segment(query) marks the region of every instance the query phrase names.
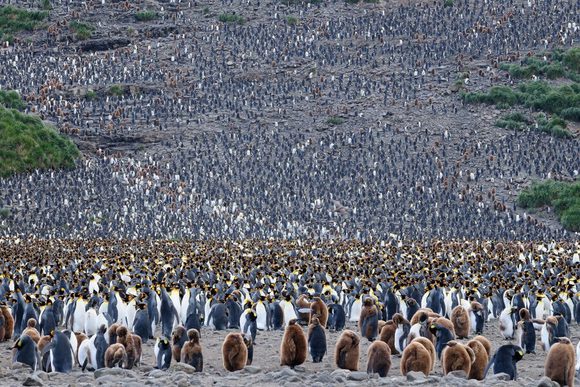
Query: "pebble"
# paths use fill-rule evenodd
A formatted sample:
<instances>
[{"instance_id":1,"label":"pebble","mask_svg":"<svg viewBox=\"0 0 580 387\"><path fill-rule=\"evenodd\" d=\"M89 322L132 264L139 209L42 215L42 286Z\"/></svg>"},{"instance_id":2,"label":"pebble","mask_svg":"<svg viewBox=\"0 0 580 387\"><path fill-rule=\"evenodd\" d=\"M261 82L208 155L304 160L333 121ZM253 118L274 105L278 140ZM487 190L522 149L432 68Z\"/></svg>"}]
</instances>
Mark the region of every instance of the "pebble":
<instances>
[{"instance_id":1,"label":"pebble","mask_svg":"<svg viewBox=\"0 0 580 387\"><path fill-rule=\"evenodd\" d=\"M180 371L190 375L195 373L196 372L195 367L191 366L191 365L179 362L175 362L173 363L172 363L169 369L169 371L174 373L176 372L180 372Z\"/></svg>"},{"instance_id":2,"label":"pebble","mask_svg":"<svg viewBox=\"0 0 580 387\"><path fill-rule=\"evenodd\" d=\"M302 365L299 365L294 368L294 371L304 373L302 372L306 372L306 368Z\"/></svg>"},{"instance_id":3,"label":"pebble","mask_svg":"<svg viewBox=\"0 0 580 387\"><path fill-rule=\"evenodd\" d=\"M490 376L486 377L486 381L507 381L511 380L510 376L508 374L504 373L496 373L498 374L488 375Z\"/></svg>"},{"instance_id":4,"label":"pebble","mask_svg":"<svg viewBox=\"0 0 580 387\"><path fill-rule=\"evenodd\" d=\"M9 367L13 370L17 370L21 369L30 368L30 366L26 364L18 362L15 362Z\"/></svg>"},{"instance_id":5,"label":"pebble","mask_svg":"<svg viewBox=\"0 0 580 387\"><path fill-rule=\"evenodd\" d=\"M127 370L125 370L121 368L100 368L102 369L95 370L94 373L94 378L97 379L107 376L125 377L127 374Z\"/></svg>"},{"instance_id":6,"label":"pebble","mask_svg":"<svg viewBox=\"0 0 580 387\"><path fill-rule=\"evenodd\" d=\"M448 373L445 377L446 379L453 378L467 379L467 375L468 376L466 372L462 370L455 370L457 371L452 371Z\"/></svg>"},{"instance_id":7,"label":"pebble","mask_svg":"<svg viewBox=\"0 0 580 387\"><path fill-rule=\"evenodd\" d=\"M411 371L406 374L407 381L411 382L418 381L422 381L426 380L424 373L415 371Z\"/></svg>"},{"instance_id":8,"label":"pebble","mask_svg":"<svg viewBox=\"0 0 580 387\"><path fill-rule=\"evenodd\" d=\"M43 382L42 381L38 376L34 375L31 375L27 377L23 383L23 386L43 386Z\"/></svg>"},{"instance_id":9,"label":"pebble","mask_svg":"<svg viewBox=\"0 0 580 387\"><path fill-rule=\"evenodd\" d=\"M247 366L244 368L248 373L252 374L256 374L261 372L263 370L259 367L253 366Z\"/></svg>"},{"instance_id":10,"label":"pebble","mask_svg":"<svg viewBox=\"0 0 580 387\"><path fill-rule=\"evenodd\" d=\"M552 381L549 377L545 376L543 376L538 382L536 385L536 387L557 387L559 384L556 382Z\"/></svg>"},{"instance_id":11,"label":"pebble","mask_svg":"<svg viewBox=\"0 0 580 387\"><path fill-rule=\"evenodd\" d=\"M155 369L147 374L147 376L154 378L158 378L166 376L166 372L161 370Z\"/></svg>"},{"instance_id":12,"label":"pebble","mask_svg":"<svg viewBox=\"0 0 580 387\"><path fill-rule=\"evenodd\" d=\"M347 380L360 381L366 380L368 379L368 375L366 372L358 371L354 371L356 372L352 372L347 376Z\"/></svg>"}]
</instances>

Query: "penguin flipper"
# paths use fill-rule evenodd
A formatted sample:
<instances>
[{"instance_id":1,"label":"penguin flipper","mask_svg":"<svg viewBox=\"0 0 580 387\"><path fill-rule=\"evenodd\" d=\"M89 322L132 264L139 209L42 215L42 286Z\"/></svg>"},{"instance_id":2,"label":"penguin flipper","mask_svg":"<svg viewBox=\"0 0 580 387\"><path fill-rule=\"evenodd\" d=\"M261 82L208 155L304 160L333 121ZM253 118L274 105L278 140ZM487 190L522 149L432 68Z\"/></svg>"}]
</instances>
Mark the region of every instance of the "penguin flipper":
<instances>
[{"instance_id":1,"label":"penguin flipper","mask_svg":"<svg viewBox=\"0 0 580 387\"><path fill-rule=\"evenodd\" d=\"M494 353L494 355L487 366L484 372L483 376L484 380L489 370L494 364L496 359L496 355Z\"/></svg>"},{"instance_id":2,"label":"penguin flipper","mask_svg":"<svg viewBox=\"0 0 580 387\"><path fill-rule=\"evenodd\" d=\"M52 342L50 342L43 348L40 354L42 356L43 356L47 353L54 347L54 343Z\"/></svg>"}]
</instances>

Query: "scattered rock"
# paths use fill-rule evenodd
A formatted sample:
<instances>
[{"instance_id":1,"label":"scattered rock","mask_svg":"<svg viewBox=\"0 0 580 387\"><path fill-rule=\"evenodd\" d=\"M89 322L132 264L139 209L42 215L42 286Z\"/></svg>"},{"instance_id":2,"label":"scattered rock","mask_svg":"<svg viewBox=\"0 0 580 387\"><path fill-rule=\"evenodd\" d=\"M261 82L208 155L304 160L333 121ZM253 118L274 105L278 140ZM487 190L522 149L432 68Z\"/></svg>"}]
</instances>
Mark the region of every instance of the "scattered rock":
<instances>
[{"instance_id":1,"label":"scattered rock","mask_svg":"<svg viewBox=\"0 0 580 387\"><path fill-rule=\"evenodd\" d=\"M368 379L368 375L366 372L358 371L354 371L356 372L352 372L347 376L347 380L360 381L366 380Z\"/></svg>"},{"instance_id":2,"label":"scattered rock","mask_svg":"<svg viewBox=\"0 0 580 387\"><path fill-rule=\"evenodd\" d=\"M10 369L14 370L18 370L23 369L30 368L30 366L26 364L18 362L14 362L10 367Z\"/></svg>"},{"instance_id":3,"label":"scattered rock","mask_svg":"<svg viewBox=\"0 0 580 387\"><path fill-rule=\"evenodd\" d=\"M111 376L124 377L126 374L126 370L125 370L121 368L100 368L102 369L95 370L94 373L94 379L98 379L105 376Z\"/></svg>"},{"instance_id":4,"label":"scattered rock","mask_svg":"<svg viewBox=\"0 0 580 387\"><path fill-rule=\"evenodd\" d=\"M154 369L154 370L148 373L147 376L154 378L160 378L166 376L166 372L158 369Z\"/></svg>"},{"instance_id":5,"label":"scattered rock","mask_svg":"<svg viewBox=\"0 0 580 387\"><path fill-rule=\"evenodd\" d=\"M487 380L506 381L512 380L508 374L504 373L498 373L496 374L490 375L485 379Z\"/></svg>"},{"instance_id":6,"label":"scattered rock","mask_svg":"<svg viewBox=\"0 0 580 387\"><path fill-rule=\"evenodd\" d=\"M179 362L175 362L173 363L172 363L169 369L169 371L174 373L180 371L190 375L195 373L196 372L195 367L191 366L191 365Z\"/></svg>"},{"instance_id":7,"label":"scattered rock","mask_svg":"<svg viewBox=\"0 0 580 387\"><path fill-rule=\"evenodd\" d=\"M261 368L254 366L247 366L244 368L248 373L252 374L256 374L261 372L262 371Z\"/></svg>"},{"instance_id":8,"label":"scattered rock","mask_svg":"<svg viewBox=\"0 0 580 387\"><path fill-rule=\"evenodd\" d=\"M87 52L102 51L106 51L110 50L115 49L129 45L132 42L126 38L107 38L105 39L96 39L83 42L80 46L81 51Z\"/></svg>"},{"instance_id":9,"label":"scattered rock","mask_svg":"<svg viewBox=\"0 0 580 387\"><path fill-rule=\"evenodd\" d=\"M467 375L468 376L465 371L461 370L455 370L457 371L452 371L448 373L445 377L448 378L454 378L467 379Z\"/></svg>"},{"instance_id":10,"label":"scattered rock","mask_svg":"<svg viewBox=\"0 0 580 387\"><path fill-rule=\"evenodd\" d=\"M36 375L31 375L27 377L23 383L23 386L43 386L43 383L41 379Z\"/></svg>"},{"instance_id":11,"label":"scattered rock","mask_svg":"<svg viewBox=\"0 0 580 387\"><path fill-rule=\"evenodd\" d=\"M413 382L416 381L422 381L426 380L426 379L425 375L421 372L413 371L411 371L406 374L407 381Z\"/></svg>"},{"instance_id":12,"label":"scattered rock","mask_svg":"<svg viewBox=\"0 0 580 387\"><path fill-rule=\"evenodd\" d=\"M297 372L302 372L300 373L306 372L306 368L302 365L299 365L294 368L294 370Z\"/></svg>"},{"instance_id":13,"label":"scattered rock","mask_svg":"<svg viewBox=\"0 0 580 387\"><path fill-rule=\"evenodd\" d=\"M35 375L41 379L41 380L45 381L49 380L48 374L46 372L42 371L38 371L33 375Z\"/></svg>"},{"instance_id":14,"label":"scattered rock","mask_svg":"<svg viewBox=\"0 0 580 387\"><path fill-rule=\"evenodd\" d=\"M560 385L556 382L552 381L549 377L545 376L543 376L538 382L536 385L538 387L557 387Z\"/></svg>"}]
</instances>

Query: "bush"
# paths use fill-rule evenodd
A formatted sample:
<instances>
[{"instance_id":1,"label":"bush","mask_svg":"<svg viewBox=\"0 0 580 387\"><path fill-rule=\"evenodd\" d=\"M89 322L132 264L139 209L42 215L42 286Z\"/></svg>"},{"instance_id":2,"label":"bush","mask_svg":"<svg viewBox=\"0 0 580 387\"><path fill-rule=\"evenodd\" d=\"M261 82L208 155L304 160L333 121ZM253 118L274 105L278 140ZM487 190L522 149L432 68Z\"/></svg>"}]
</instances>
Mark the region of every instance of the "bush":
<instances>
[{"instance_id":1,"label":"bush","mask_svg":"<svg viewBox=\"0 0 580 387\"><path fill-rule=\"evenodd\" d=\"M336 126L340 125L344 123L344 119L340 117L336 116L335 116L328 118L327 123L327 124L331 126Z\"/></svg>"},{"instance_id":2,"label":"bush","mask_svg":"<svg viewBox=\"0 0 580 387\"><path fill-rule=\"evenodd\" d=\"M560 112L560 116L565 119L578 122L580 121L580 107L572 107L564 109Z\"/></svg>"},{"instance_id":3,"label":"bush","mask_svg":"<svg viewBox=\"0 0 580 387\"><path fill-rule=\"evenodd\" d=\"M91 37L93 30L94 32L94 27L86 23L84 23L77 21L72 21L69 25L69 27L73 32L78 40L85 40Z\"/></svg>"},{"instance_id":4,"label":"bush","mask_svg":"<svg viewBox=\"0 0 580 387\"><path fill-rule=\"evenodd\" d=\"M147 10L136 13L135 16L136 20L141 21L150 21L155 19L159 16L158 15L155 11L154 11Z\"/></svg>"},{"instance_id":5,"label":"bush","mask_svg":"<svg viewBox=\"0 0 580 387\"><path fill-rule=\"evenodd\" d=\"M2 105L6 108L12 109L23 110L26 106L26 105L20 96L16 91L4 91L0 90L0 105Z\"/></svg>"},{"instance_id":6,"label":"bush","mask_svg":"<svg viewBox=\"0 0 580 387\"><path fill-rule=\"evenodd\" d=\"M298 24L298 18L297 18L293 16L288 16L286 19L287 23L290 25L294 25Z\"/></svg>"},{"instance_id":7,"label":"bush","mask_svg":"<svg viewBox=\"0 0 580 387\"><path fill-rule=\"evenodd\" d=\"M22 31L32 31L38 28L44 19L48 16L48 12L44 11L30 11L23 9L10 6L0 6L0 41L12 40L12 35Z\"/></svg>"},{"instance_id":8,"label":"bush","mask_svg":"<svg viewBox=\"0 0 580 387\"><path fill-rule=\"evenodd\" d=\"M444 7L452 7L454 3L453 4L453 0L445 0L444 3Z\"/></svg>"},{"instance_id":9,"label":"bush","mask_svg":"<svg viewBox=\"0 0 580 387\"><path fill-rule=\"evenodd\" d=\"M88 90L85 94L85 98L88 100L92 100L96 99L97 95L95 91L91 90Z\"/></svg>"},{"instance_id":10,"label":"bush","mask_svg":"<svg viewBox=\"0 0 580 387\"><path fill-rule=\"evenodd\" d=\"M120 85L114 85L110 87L108 91L110 95L113 95L119 97L123 95L124 93L124 88Z\"/></svg>"},{"instance_id":11,"label":"bush","mask_svg":"<svg viewBox=\"0 0 580 387\"><path fill-rule=\"evenodd\" d=\"M76 146L68 139L43 124L39 118L21 113L13 109L6 109L0 105L0 176L8 176L12 174L39 169L71 167L75 166L75 161L79 156L79 152Z\"/></svg>"},{"instance_id":12,"label":"bush","mask_svg":"<svg viewBox=\"0 0 580 387\"><path fill-rule=\"evenodd\" d=\"M569 183L552 181L547 181L543 183L535 183L530 187L521 192L518 198L518 204L524 208L536 208L544 206L552 206L559 218L563 226L567 229L573 231L580 231L580 182Z\"/></svg>"},{"instance_id":13,"label":"bush","mask_svg":"<svg viewBox=\"0 0 580 387\"><path fill-rule=\"evenodd\" d=\"M234 13L230 14L231 13L224 13L220 15L219 14L218 20L221 22L225 23L240 24L240 25L245 23L245 19L241 16Z\"/></svg>"},{"instance_id":14,"label":"bush","mask_svg":"<svg viewBox=\"0 0 580 387\"><path fill-rule=\"evenodd\" d=\"M5 219L9 217L10 215L10 209L8 208L0 208L0 218Z\"/></svg>"},{"instance_id":15,"label":"bush","mask_svg":"<svg viewBox=\"0 0 580 387\"><path fill-rule=\"evenodd\" d=\"M562 62L572 71L577 73L580 72L580 47L574 47L565 52L562 57Z\"/></svg>"}]
</instances>

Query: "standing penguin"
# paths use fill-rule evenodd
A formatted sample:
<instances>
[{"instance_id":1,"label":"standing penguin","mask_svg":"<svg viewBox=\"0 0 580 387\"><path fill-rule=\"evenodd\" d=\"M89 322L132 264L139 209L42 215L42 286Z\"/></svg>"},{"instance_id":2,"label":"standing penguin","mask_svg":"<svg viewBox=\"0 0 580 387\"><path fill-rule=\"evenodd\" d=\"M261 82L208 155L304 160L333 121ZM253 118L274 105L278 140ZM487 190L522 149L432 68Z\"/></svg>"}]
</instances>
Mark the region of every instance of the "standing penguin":
<instances>
[{"instance_id":1,"label":"standing penguin","mask_svg":"<svg viewBox=\"0 0 580 387\"><path fill-rule=\"evenodd\" d=\"M462 306L458 305L452 311L450 320L452 321L457 338L466 338L469 336L470 328L470 319L468 311Z\"/></svg>"},{"instance_id":2,"label":"standing penguin","mask_svg":"<svg viewBox=\"0 0 580 387\"><path fill-rule=\"evenodd\" d=\"M222 356L224 368L228 371L237 371L243 369L246 365L248 354L246 345L242 334L238 333L229 333L226 337L222 346Z\"/></svg>"},{"instance_id":3,"label":"standing penguin","mask_svg":"<svg viewBox=\"0 0 580 387\"><path fill-rule=\"evenodd\" d=\"M332 304L328 306L329 315L327 324L330 331L340 331L344 329L346 322L346 314L342 305L338 304Z\"/></svg>"},{"instance_id":4,"label":"standing penguin","mask_svg":"<svg viewBox=\"0 0 580 387\"><path fill-rule=\"evenodd\" d=\"M162 335L166 337L170 337L176 321L179 321L179 316L177 311L170 297L165 288L161 288L161 300L160 313L162 328Z\"/></svg>"},{"instance_id":5,"label":"standing penguin","mask_svg":"<svg viewBox=\"0 0 580 387\"><path fill-rule=\"evenodd\" d=\"M253 361L253 357L254 351L253 342L252 337L246 334L242 334L248 353L246 364L247 365L251 365Z\"/></svg>"},{"instance_id":6,"label":"standing penguin","mask_svg":"<svg viewBox=\"0 0 580 387\"><path fill-rule=\"evenodd\" d=\"M468 379L483 380L485 370L487 366L489 360L487 351L483 344L479 340L473 339L466 344L473 352L476 360L472 363L470 371L468 375Z\"/></svg>"},{"instance_id":7,"label":"standing penguin","mask_svg":"<svg viewBox=\"0 0 580 387\"><path fill-rule=\"evenodd\" d=\"M517 310L517 308L512 306L507 306L501 313L499 319L500 327L499 327L501 335L506 339L513 339L515 332L515 321L514 314Z\"/></svg>"},{"instance_id":8,"label":"standing penguin","mask_svg":"<svg viewBox=\"0 0 580 387\"><path fill-rule=\"evenodd\" d=\"M545 364L545 376L549 377L553 381L557 382L561 385L574 386L575 370L575 357L574 348L571 341L565 337L563 338L558 338L558 341L550 349Z\"/></svg>"},{"instance_id":9,"label":"standing penguin","mask_svg":"<svg viewBox=\"0 0 580 387\"><path fill-rule=\"evenodd\" d=\"M294 304L293 304L291 295L286 294L285 299L280 302L281 307L282 307L284 319L284 326L288 326L289 322L290 321L298 318L297 317L297 316Z\"/></svg>"},{"instance_id":10,"label":"standing penguin","mask_svg":"<svg viewBox=\"0 0 580 387\"><path fill-rule=\"evenodd\" d=\"M4 323L3 322L3 327L4 333L0 337L0 342L6 341L11 339L13 335L14 331L14 319L12 315L8 306L3 302L0 305L0 313L2 314Z\"/></svg>"},{"instance_id":11,"label":"standing penguin","mask_svg":"<svg viewBox=\"0 0 580 387\"><path fill-rule=\"evenodd\" d=\"M335 349L335 363L338 368L345 369L352 371L358 371L359 365L360 349L359 347L360 339L356 333L350 330L343 331L336 344Z\"/></svg>"},{"instance_id":12,"label":"standing penguin","mask_svg":"<svg viewBox=\"0 0 580 387\"><path fill-rule=\"evenodd\" d=\"M284 326L284 311L280 303L281 302L273 302L269 303L270 313L270 325L273 330L282 330Z\"/></svg>"},{"instance_id":13,"label":"standing penguin","mask_svg":"<svg viewBox=\"0 0 580 387\"><path fill-rule=\"evenodd\" d=\"M526 353L535 353L536 341L536 334L533 322L532 322L530 313L527 308L523 308L519 310L520 320L517 324L516 332L517 330L516 336L520 335L520 346L525 349Z\"/></svg>"},{"instance_id":14,"label":"standing penguin","mask_svg":"<svg viewBox=\"0 0 580 387\"><path fill-rule=\"evenodd\" d=\"M252 309L247 309L242 316L241 328L243 335L249 335L254 341L257 333L257 316L256 312Z\"/></svg>"},{"instance_id":15,"label":"standing penguin","mask_svg":"<svg viewBox=\"0 0 580 387\"><path fill-rule=\"evenodd\" d=\"M494 374L501 373L509 374L510 380L517 380L517 368L516 363L522 359L524 355L524 352L521 347L511 344L506 344L498 348L489 363L484 373L484 377L486 376L490 368L492 368Z\"/></svg>"},{"instance_id":16,"label":"standing penguin","mask_svg":"<svg viewBox=\"0 0 580 387\"><path fill-rule=\"evenodd\" d=\"M71 373L75 355L74 350L68 337L62 332L55 330L51 343L44 347L41 355L48 353L52 371L56 372L67 373Z\"/></svg>"},{"instance_id":17,"label":"standing penguin","mask_svg":"<svg viewBox=\"0 0 580 387\"><path fill-rule=\"evenodd\" d=\"M429 328L432 334L433 334L437 337L436 344L436 348L437 358L440 359L443 351L449 341L454 340L454 337L451 331L447 328L439 324L431 324Z\"/></svg>"},{"instance_id":18,"label":"standing penguin","mask_svg":"<svg viewBox=\"0 0 580 387\"><path fill-rule=\"evenodd\" d=\"M281 342L280 351L280 365L282 366L286 365L292 368L303 363L306 359L307 353L307 341L301 327L297 324L297 320L291 320L285 331Z\"/></svg>"},{"instance_id":19,"label":"standing penguin","mask_svg":"<svg viewBox=\"0 0 580 387\"><path fill-rule=\"evenodd\" d=\"M379 317L377 308L372 298L369 297L364 300L362 308L360 312L360 316L358 322L359 328L362 336L366 338L370 341L373 342L378 335L378 323Z\"/></svg>"},{"instance_id":20,"label":"standing penguin","mask_svg":"<svg viewBox=\"0 0 580 387\"><path fill-rule=\"evenodd\" d=\"M93 302L88 307L85 313L84 324L84 332L88 337L92 336L96 333L99 326L98 314L97 309L97 305Z\"/></svg>"},{"instance_id":21,"label":"standing penguin","mask_svg":"<svg viewBox=\"0 0 580 387\"><path fill-rule=\"evenodd\" d=\"M414 340L412 340L403 352L400 364L401 373L405 376L409 372L413 371L418 372L422 372L426 376L428 376L431 370L433 360L429 351L420 343Z\"/></svg>"},{"instance_id":22,"label":"standing penguin","mask_svg":"<svg viewBox=\"0 0 580 387\"><path fill-rule=\"evenodd\" d=\"M226 330L228 326L228 317L226 305L222 302L217 302L211 307L209 315L207 321L206 325L216 330Z\"/></svg>"},{"instance_id":23,"label":"standing penguin","mask_svg":"<svg viewBox=\"0 0 580 387\"><path fill-rule=\"evenodd\" d=\"M39 368L40 362L40 358L38 353L36 344L30 337L26 335L22 335L15 343L12 349L16 351L15 355L13 357L13 362L18 362L29 365L34 372Z\"/></svg>"},{"instance_id":24,"label":"standing penguin","mask_svg":"<svg viewBox=\"0 0 580 387\"><path fill-rule=\"evenodd\" d=\"M328 308L324 301L319 297L314 297L312 303L311 301L310 310L311 316L316 315L318 319L320 324L323 328L327 328L328 314Z\"/></svg>"},{"instance_id":25,"label":"standing penguin","mask_svg":"<svg viewBox=\"0 0 580 387\"><path fill-rule=\"evenodd\" d=\"M188 340L184 344L181 351L181 361L194 367L196 372L203 372L203 358L202 349L199 340L199 332L195 329L189 329L187 332L187 336Z\"/></svg>"},{"instance_id":26,"label":"standing penguin","mask_svg":"<svg viewBox=\"0 0 580 387\"><path fill-rule=\"evenodd\" d=\"M39 344L38 343L40 339L40 334L36 328L36 324L37 322L35 319L31 318L28 320L28 324L27 327L23 330L22 335L27 335L31 337L35 343Z\"/></svg>"},{"instance_id":27,"label":"standing penguin","mask_svg":"<svg viewBox=\"0 0 580 387\"><path fill-rule=\"evenodd\" d=\"M390 369L391 365L391 352L390 348L387 344L379 340L372 343L369 347L368 351L367 374L378 373L380 377L386 377Z\"/></svg>"},{"instance_id":28,"label":"standing penguin","mask_svg":"<svg viewBox=\"0 0 580 387\"><path fill-rule=\"evenodd\" d=\"M158 339L154 349L155 359L156 357L156 368L162 370L168 369L171 363L172 358L172 354L170 342L167 338L163 337Z\"/></svg>"},{"instance_id":29,"label":"standing penguin","mask_svg":"<svg viewBox=\"0 0 580 387\"><path fill-rule=\"evenodd\" d=\"M239 323L241 314L242 314L242 310L240 305L235 299L235 297L231 295L227 297L226 306L228 318L228 329L240 329Z\"/></svg>"},{"instance_id":30,"label":"standing penguin","mask_svg":"<svg viewBox=\"0 0 580 387\"><path fill-rule=\"evenodd\" d=\"M138 303L137 305L138 309L135 315L132 328L133 332L140 337L143 343L147 343L147 342L153 335L151 329L152 326L150 320L149 313L146 303Z\"/></svg>"},{"instance_id":31,"label":"standing penguin","mask_svg":"<svg viewBox=\"0 0 580 387\"><path fill-rule=\"evenodd\" d=\"M315 364L321 362L327 350L326 336L325 331L323 327L320 323L317 315L312 315L308 329L308 341L309 351Z\"/></svg>"},{"instance_id":32,"label":"standing penguin","mask_svg":"<svg viewBox=\"0 0 580 387\"><path fill-rule=\"evenodd\" d=\"M475 360L475 354L471 348L456 341L452 340L447 343L445 348L442 353L442 357L441 361L444 375L446 375L450 372L460 370L464 371L466 375L470 374L472 364Z\"/></svg>"},{"instance_id":33,"label":"standing penguin","mask_svg":"<svg viewBox=\"0 0 580 387\"><path fill-rule=\"evenodd\" d=\"M177 362L181 362L181 351L184 344L187 340L187 332L184 326L179 325L172 331L171 343L171 347L173 359Z\"/></svg>"},{"instance_id":34,"label":"standing penguin","mask_svg":"<svg viewBox=\"0 0 580 387\"><path fill-rule=\"evenodd\" d=\"M477 335L481 334L483 332L485 316L484 315L484 308L479 302L473 301L470 305L469 311L470 321L471 332Z\"/></svg>"},{"instance_id":35,"label":"standing penguin","mask_svg":"<svg viewBox=\"0 0 580 387\"><path fill-rule=\"evenodd\" d=\"M265 296L261 296L259 300L256 302L255 309L257 317L256 316L256 321L257 329L260 330L267 330L268 328L268 312L264 303L265 299Z\"/></svg>"}]
</instances>

